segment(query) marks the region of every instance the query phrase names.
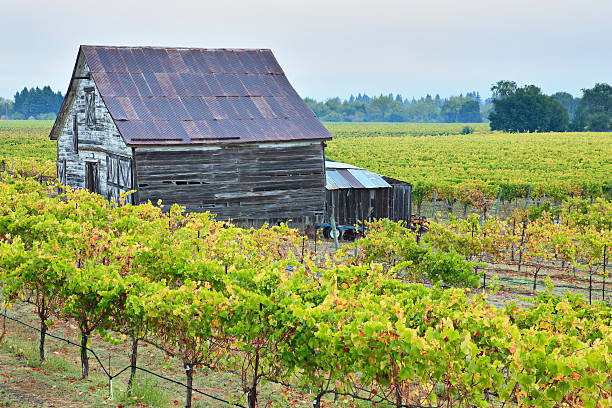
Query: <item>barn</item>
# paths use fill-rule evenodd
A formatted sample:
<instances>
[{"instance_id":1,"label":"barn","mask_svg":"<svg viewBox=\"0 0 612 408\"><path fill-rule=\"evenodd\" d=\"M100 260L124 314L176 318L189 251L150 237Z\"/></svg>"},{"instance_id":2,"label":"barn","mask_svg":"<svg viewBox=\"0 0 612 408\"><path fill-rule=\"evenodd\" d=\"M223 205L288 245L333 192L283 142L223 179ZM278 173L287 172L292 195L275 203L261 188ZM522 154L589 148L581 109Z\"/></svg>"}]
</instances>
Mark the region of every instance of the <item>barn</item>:
<instances>
[{"instance_id":1,"label":"barn","mask_svg":"<svg viewBox=\"0 0 612 408\"><path fill-rule=\"evenodd\" d=\"M325 216L325 181L324 148L331 135L292 87L271 51L266 49L216 49L137 47L80 46L66 96L50 135L57 143L57 169L60 182L74 188L85 188L118 203L121 192L134 191L128 198L134 204L161 200L167 208L175 202L194 212L212 211L220 219L271 221L286 219L312 223Z\"/></svg>"}]
</instances>

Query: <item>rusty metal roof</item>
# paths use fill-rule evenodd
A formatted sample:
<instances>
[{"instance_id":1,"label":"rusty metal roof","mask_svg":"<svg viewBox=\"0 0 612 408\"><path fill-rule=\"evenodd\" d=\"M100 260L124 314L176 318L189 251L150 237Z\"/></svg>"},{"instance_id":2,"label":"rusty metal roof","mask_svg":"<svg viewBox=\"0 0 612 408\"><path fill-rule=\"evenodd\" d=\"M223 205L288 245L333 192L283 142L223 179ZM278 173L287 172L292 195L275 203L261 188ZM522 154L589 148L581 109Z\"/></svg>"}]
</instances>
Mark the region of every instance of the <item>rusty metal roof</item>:
<instances>
[{"instance_id":1,"label":"rusty metal roof","mask_svg":"<svg viewBox=\"0 0 612 408\"><path fill-rule=\"evenodd\" d=\"M334 162L325 160L326 172L326 190L345 189L363 189L386 188L392 187L381 176L373 172L347 164L338 162Z\"/></svg>"},{"instance_id":2,"label":"rusty metal roof","mask_svg":"<svg viewBox=\"0 0 612 408\"><path fill-rule=\"evenodd\" d=\"M214 49L138 47L81 46L81 50L91 71L93 78L114 121L128 145L158 144L231 143L329 139L331 135L292 87L271 51L266 49Z\"/></svg>"}]
</instances>

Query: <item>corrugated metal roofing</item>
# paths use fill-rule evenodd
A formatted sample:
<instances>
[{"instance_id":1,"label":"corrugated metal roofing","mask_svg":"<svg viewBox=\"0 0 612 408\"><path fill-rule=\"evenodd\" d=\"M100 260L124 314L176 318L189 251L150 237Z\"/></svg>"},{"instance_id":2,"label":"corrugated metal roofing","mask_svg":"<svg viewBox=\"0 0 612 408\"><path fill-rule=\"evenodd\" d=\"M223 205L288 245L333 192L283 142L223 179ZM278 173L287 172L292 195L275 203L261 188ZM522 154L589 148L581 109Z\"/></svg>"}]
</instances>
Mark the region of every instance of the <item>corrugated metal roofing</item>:
<instances>
[{"instance_id":1,"label":"corrugated metal roofing","mask_svg":"<svg viewBox=\"0 0 612 408\"><path fill-rule=\"evenodd\" d=\"M352 169L348 170L358 181L360 183L366 188L388 188L392 186L386 182L383 177L375 173L371 172L367 170L359 169Z\"/></svg>"},{"instance_id":2,"label":"corrugated metal roofing","mask_svg":"<svg viewBox=\"0 0 612 408\"><path fill-rule=\"evenodd\" d=\"M333 161L326 159L325 164L326 168L329 169L358 169L358 167L345 163L344 163Z\"/></svg>"},{"instance_id":3,"label":"corrugated metal roofing","mask_svg":"<svg viewBox=\"0 0 612 408\"><path fill-rule=\"evenodd\" d=\"M326 169L326 187L328 190L341 189L346 189L351 188L351 185L339 174L337 170L331 169Z\"/></svg>"},{"instance_id":4,"label":"corrugated metal roofing","mask_svg":"<svg viewBox=\"0 0 612 408\"><path fill-rule=\"evenodd\" d=\"M364 169L353 166L348 164L337 162L326 161L326 189L331 190L340 189L363 188L367 189L382 188L389 188L392 186L384 180L382 176Z\"/></svg>"},{"instance_id":5,"label":"corrugated metal roofing","mask_svg":"<svg viewBox=\"0 0 612 408\"><path fill-rule=\"evenodd\" d=\"M177 143L182 144L219 142L230 143L302 140L332 138L330 134L293 88L270 50L226 49L219 50L182 48L81 46L81 50L92 73L93 78L112 117L128 145Z\"/></svg>"}]
</instances>

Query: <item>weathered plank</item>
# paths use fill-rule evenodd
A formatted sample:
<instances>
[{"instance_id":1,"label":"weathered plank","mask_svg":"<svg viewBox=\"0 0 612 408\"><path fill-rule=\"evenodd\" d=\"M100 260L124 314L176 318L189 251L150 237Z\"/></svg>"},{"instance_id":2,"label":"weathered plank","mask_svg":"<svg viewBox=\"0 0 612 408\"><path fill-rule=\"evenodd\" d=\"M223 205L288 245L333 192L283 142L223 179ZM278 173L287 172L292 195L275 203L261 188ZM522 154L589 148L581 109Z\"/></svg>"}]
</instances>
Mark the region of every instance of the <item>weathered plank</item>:
<instances>
[{"instance_id":1,"label":"weathered plank","mask_svg":"<svg viewBox=\"0 0 612 408\"><path fill-rule=\"evenodd\" d=\"M323 149L321 143L306 143L287 146L279 143L264 145L250 144L223 146L219 149L202 149L186 147L183 151L146 148L141 152L135 147L135 167L138 179L138 194L141 202L148 200L155 202L160 199L166 206L176 202L191 211L212 211L221 219L249 219L322 217L324 210L324 191L325 175L323 171Z\"/></svg>"}]
</instances>

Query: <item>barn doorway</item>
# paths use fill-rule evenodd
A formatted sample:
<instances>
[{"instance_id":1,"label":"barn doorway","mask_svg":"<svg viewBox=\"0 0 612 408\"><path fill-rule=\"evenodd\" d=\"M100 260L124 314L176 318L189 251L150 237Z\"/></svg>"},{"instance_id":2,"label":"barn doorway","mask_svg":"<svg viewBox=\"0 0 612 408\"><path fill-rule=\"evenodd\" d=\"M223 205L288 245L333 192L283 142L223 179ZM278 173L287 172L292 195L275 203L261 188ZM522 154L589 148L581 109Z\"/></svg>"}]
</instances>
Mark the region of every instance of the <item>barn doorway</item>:
<instances>
[{"instance_id":1,"label":"barn doorway","mask_svg":"<svg viewBox=\"0 0 612 408\"><path fill-rule=\"evenodd\" d=\"M87 190L93 193L100 193L99 179L98 172L98 163L92 162L86 162L86 175L85 186Z\"/></svg>"}]
</instances>

